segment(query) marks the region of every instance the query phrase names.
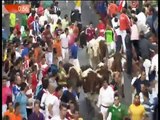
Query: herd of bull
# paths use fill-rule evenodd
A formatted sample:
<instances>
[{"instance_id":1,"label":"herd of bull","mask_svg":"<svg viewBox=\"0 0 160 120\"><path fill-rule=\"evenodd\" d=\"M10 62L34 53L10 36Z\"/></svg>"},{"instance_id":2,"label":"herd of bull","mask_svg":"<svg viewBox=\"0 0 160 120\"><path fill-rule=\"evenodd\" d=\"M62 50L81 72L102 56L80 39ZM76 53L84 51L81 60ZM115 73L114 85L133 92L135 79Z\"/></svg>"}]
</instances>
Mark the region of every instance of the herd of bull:
<instances>
[{"instance_id":1,"label":"herd of bull","mask_svg":"<svg viewBox=\"0 0 160 120\"><path fill-rule=\"evenodd\" d=\"M67 84L72 84L70 85L74 88L73 89L77 90L77 85L79 84L84 87L83 88L85 93L93 94L93 93L97 94L99 91L100 87L101 87L104 80L108 81L109 84L114 78L115 74L119 76L120 78L117 84L122 85L122 87L124 83L123 76L123 71L127 70L126 69L126 58L120 52L116 52L112 55L107 51L109 51L106 43L104 38L102 37L100 37L96 39L92 39L92 40L88 42L87 49L87 53L89 56L90 65L85 66L81 66L81 68L79 68L75 66L70 63L65 63L64 65L64 69L66 73L61 74L61 80L59 81L67 81ZM136 76L137 74L136 72L141 70L141 66L140 63L133 62L133 67L132 72L133 70L133 76Z\"/></svg>"}]
</instances>

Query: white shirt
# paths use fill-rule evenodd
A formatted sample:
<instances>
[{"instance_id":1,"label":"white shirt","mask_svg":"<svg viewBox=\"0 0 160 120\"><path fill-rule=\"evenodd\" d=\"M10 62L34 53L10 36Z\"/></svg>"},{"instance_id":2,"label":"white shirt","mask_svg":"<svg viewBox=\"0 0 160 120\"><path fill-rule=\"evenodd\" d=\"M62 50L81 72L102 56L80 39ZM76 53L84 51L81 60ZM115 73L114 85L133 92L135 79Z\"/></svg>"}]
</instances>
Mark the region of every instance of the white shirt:
<instances>
[{"instance_id":1,"label":"white shirt","mask_svg":"<svg viewBox=\"0 0 160 120\"><path fill-rule=\"evenodd\" d=\"M62 48L65 47L63 48L68 48L69 39L68 38L65 33L61 34L60 36Z\"/></svg>"},{"instance_id":2,"label":"white shirt","mask_svg":"<svg viewBox=\"0 0 160 120\"><path fill-rule=\"evenodd\" d=\"M46 59L46 63L49 65L53 64L53 53L51 52L47 52L45 55Z\"/></svg>"},{"instance_id":3,"label":"white shirt","mask_svg":"<svg viewBox=\"0 0 160 120\"><path fill-rule=\"evenodd\" d=\"M57 14L53 14L52 13L51 18L54 22L54 24L56 24L59 18Z\"/></svg>"},{"instance_id":4,"label":"white shirt","mask_svg":"<svg viewBox=\"0 0 160 120\"><path fill-rule=\"evenodd\" d=\"M46 16L41 16L39 19L39 23L42 27L43 26L45 21L49 21L48 20Z\"/></svg>"},{"instance_id":5,"label":"white shirt","mask_svg":"<svg viewBox=\"0 0 160 120\"><path fill-rule=\"evenodd\" d=\"M154 55L154 56L151 61L151 71L153 71L155 66L156 68L156 72L158 72L158 54Z\"/></svg>"},{"instance_id":6,"label":"white shirt","mask_svg":"<svg viewBox=\"0 0 160 120\"><path fill-rule=\"evenodd\" d=\"M49 93L49 92L44 89L42 89L46 92L44 93L43 94L41 100L40 106L43 107L45 106L45 102L46 98Z\"/></svg>"},{"instance_id":7,"label":"white shirt","mask_svg":"<svg viewBox=\"0 0 160 120\"><path fill-rule=\"evenodd\" d=\"M146 23L146 15L142 12L141 12L137 15L136 16L138 20L138 22L145 23Z\"/></svg>"},{"instance_id":8,"label":"white shirt","mask_svg":"<svg viewBox=\"0 0 160 120\"><path fill-rule=\"evenodd\" d=\"M138 28L139 32L143 31L145 33L143 34L147 34L150 30L150 27L147 25L143 23L139 22L136 23Z\"/></svg>"},{"instance_id":9,"label":"white shirt","mask_svg":"<svg viewBox=\"0 0 160 120\"><path fill-rule=\"evenodd\" d=\"M112 18L111 22L112 22L113 29L114 29L117 35L121 35L120 32L120 28L115 29L116 27L120 25L119 20L116 22L115 23L115 18Z\"/></svg>"},{"instance_id":10,"label":"white shirt","mask_svg":"<svg viewBox=\"0 0 160 120\"><path fill-rule=\"evenodd\" d=\"M52 112L53 112L53 116L51 117L55 117L60 115L60 109L59 108L60 104L60 100L54 95L49 93L46 97L45 102L45 108L47 118L49 117L47 115L49 115L48 107L50 104L53 105Z\"/></svg>"},{"instance_id":11,"label":"white shirt","mask_svg":"<svg viewBox=\"0 0 160 120\"><path fill-rule=\"evenodd\" d=\"M158 81L156 81L155 86L156 87L152 88L152 96L153 98L157 97L158 93Z\"/></svg>"},{"instance_id":12,"label":"white shirt","mask_svg":"<svg viewBox=\"0 0 160 120\"><path fill-rule=\"evenodd\" d=\"M98 100L97 106L100 107L101 105L105 106L109 106L113 104L114 100L114 92L112 87L108 86L105 90L102 86L100 89Z\"/></svg>"},{"instance_id":13,"label":"white shirt","mask_svg":"<svg viewBox=\"0 0 160 120\"><path fill-rule=\"evenodd\" d=\"M139 93L140 98L140 102L143 103L144 101L144 96L142 92ZM154 102L153 97L153 95L149 93L149 102L152 103Z\"/></svg>"},{"instance_id":14,"label":"white shirt","mask_svg":"<svg viewBox=\"0 0 160 120\"><path fill-rule=\"evenodd\" d=\"M131 27L131 40L139 40L139 32L138 28L136 24L133 24Z\"/></svg>"},{"instance_id":15,"label":"white shirt","mask_svg":"<svg viewBox=\"0 0 160 120\"><path fill-rule=\"evenodd\" d=\"M28 90L27 89L26 95L28 95L32 94L32 97L30 98L28 98L28 102L31 103L35 102L34 101L33 95L34 97L34 95L31 88ZM33 107L33 103L32 106L28 106L26 107L31 109ZM28 84L27 85L28 87Z\"/></svg>"},{"instance_id":16,"label":"white shirt","mask_svg":"<svg viewBox=\"0 0 160 120\"><path fill-rule=\"evenodd\" d=\"M50 25L50 29L51 35L54 31L54 26L53 28L54 24L55 23L51 23L48 25Z\"/></svg>"},{"instance_id":17,"label":"white shirt","mask_svg":"<svg viewBox=\"0 0 160 120\"><path fill-rule=\"evenodd\" d=\"M44 17L45 15L48 19L50 16L50 14L48 9L45 9L44 12Z\"/></svg>"}]
</instances>

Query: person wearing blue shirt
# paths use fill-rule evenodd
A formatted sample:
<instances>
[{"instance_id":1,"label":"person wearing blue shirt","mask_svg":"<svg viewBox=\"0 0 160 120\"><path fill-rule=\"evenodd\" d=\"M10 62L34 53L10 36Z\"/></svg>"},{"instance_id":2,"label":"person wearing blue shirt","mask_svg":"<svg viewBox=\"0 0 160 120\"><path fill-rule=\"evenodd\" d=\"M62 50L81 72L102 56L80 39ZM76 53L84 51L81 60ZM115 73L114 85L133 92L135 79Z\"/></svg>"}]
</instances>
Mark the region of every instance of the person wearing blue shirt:
<instances>
[{"instance_id":1,"label":"person wearing blue shirt","mask_svg":"<svg viewBox=\"0 0 160 120\"><path fill-rule=\"evenodd\" d=\"M9 35L7 34L7 30L3 28L2 29L2 36L3 48L4 50L6 47L6 45L8 38Z\"/></svg>"},{"instance_id":2,"label":"person wearing blue shirt","mask_svg":"<svg viewBox=\"0 0 160 120\"><path fill-rule=\"evenodd\" d=\"M20 87L18 85L14 85L12 89L12 91L15 98L16 96L20 91Z\"/></svg>"},{"instance_id":3,"label":"person wearing blue shirt","mask_svg":"<svg viewBox=\"0 0 160 120\"><path fill-rule=\"evenodd\" d=\"M22 51L22 55L21 53L22 58L23 58L29 54L29 50L27 42L24 46L24 49Z\"/></svg>"},{"instance_id":4,"label":"person wearing blue shirt","mask_svg":"<svg viewBox=\"0 0 160 120\"><path fill-rule=\"evenodd\" d=\"M27 119L27 109L26 108L28 103L28 99L25 93L26 93L27 89L27 85L24 81L21 85L20 91L21 90L17 95L15 101L15 103L18 102L20 103L20 111L23 118Z\"/></svg>"},{"instance_id":5,"label":"person wearing blue shirt","mask_svg":"<svg viewBox=\"0 0 160 120\"><path fill-rule=\"evenodd\" d=\"M79 48L77 43L78 39L76 39L74 44L70 47L70 63L74 65L75 66L80 68L80 66L78 58L78 48Z\"/></svg>"}]
</instances>

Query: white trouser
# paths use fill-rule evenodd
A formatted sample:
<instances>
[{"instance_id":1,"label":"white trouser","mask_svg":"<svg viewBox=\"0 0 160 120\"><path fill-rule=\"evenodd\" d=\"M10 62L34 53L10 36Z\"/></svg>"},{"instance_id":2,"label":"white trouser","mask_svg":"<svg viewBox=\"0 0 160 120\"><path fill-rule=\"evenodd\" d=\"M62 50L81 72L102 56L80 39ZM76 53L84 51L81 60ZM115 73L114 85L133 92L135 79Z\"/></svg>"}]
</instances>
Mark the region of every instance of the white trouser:
<instances>
[{"instance_id":1,"label":"white trouser","mask_svg":"<svg viewBox=\"0 0 160 120\"><path fill-rule=\"evenodd\" d=\"M53 52L47 52L45 58L46 56L46 61L48 65L54 64L53 63Z\"/></svg>"},{"instance_id":2,"label":"white trouser","mask_svg":"<svg viewBox=\"0 0 160 120\"><path fill-rule=\"evenodd\" d=\"M5 104L3 105L2 106L2 117L4 114L7 110L7 105Z\"/></svg>"},{"instance_id":3,"label":"white trouser","mask_svg":"<svg viewBox=\"0 0 160 120\"><path fill-rule=\"evenodd\" d=\"M62 48L62 59L67 62L69 61L69 52L68 48L64 49L66 48Z\"/></svg>"},{"instance_id":4,"label":"white trouser","mask_svg":"<svg viewBox=\"0 0 160 120\"><path fill-rule=\"evenodd\" d=\"M76 59L72 59L72 57L69 61L70 63L79 68L80 68L80 66L78 58Z\"/></svg>"},{"instance_id":5,"label":"white trouser","mask_svg":"<svg viewBox=\"0 0 160 120\"><path fill-rule=\"evenodd\" d=\"M124 30L120 31L120 33L122 38L123 50L125 53L126 51L125 38L127 34L126 31L127 30Z\"/></svg>"},{"instance_id":6,"label":"white trouser","mask_svg":"<svg viewBox=\"0 0 160 120\"><path fill-rule=\"evenodd\" d=\"M106 108L102 106L101 105L100 110L101 114L102 112L103 120L106 120L107 118L107 116L108 108Z\"/></svg>"},{"instance_id":7,"label":"white trouser","mask_svg":"<svg viewBox=\"0 0 160 120\"><path fill-rule=\"evenodd\" d=\"M147 80L149 80L149 74L150 68L149 67L145 67L146 79Z\"/></svg>"},{"instance_id":8,"label":"white trouser","mask_svg":"<svg viewBox=\"0 0 160 120\"><path fill-rule=\"evenodd\" d=\"M34 30L30 29L29 35L32 36L33 36L32 31Z\"/></svg>"}]
</instances>

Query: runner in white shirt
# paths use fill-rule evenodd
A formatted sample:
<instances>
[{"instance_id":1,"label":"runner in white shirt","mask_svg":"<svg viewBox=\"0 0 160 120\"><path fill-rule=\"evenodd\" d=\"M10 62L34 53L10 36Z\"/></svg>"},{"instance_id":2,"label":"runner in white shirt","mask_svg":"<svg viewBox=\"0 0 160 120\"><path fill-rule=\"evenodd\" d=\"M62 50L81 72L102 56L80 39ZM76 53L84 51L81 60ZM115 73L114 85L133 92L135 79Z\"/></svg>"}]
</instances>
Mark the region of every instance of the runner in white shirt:
<instances>
[{"instance_id":1,"label":"runner in white shirt","mask_svg":"<svg viewBox=\"0 0 160 120\"><path fill-rule=\"evenodd\" d=\"M155 70L156 72L156 78L158 75L158 53L156 53L151 60L151 67L150 71L151 71Z\"/></svg>"},{"instance_id":2,"label":"runner in white shirt","mask_svg":"<svg viewBox=\"0 0 160 120\"><path fill-rule=\"evenodd\" d=\"M69 51L68 47L69 39L68 40L69 29L67 28L65 28L65 32L62 34L60 36L62 48L62 59L66 61L67 63L69 60Z\"/></svg>"},{"instance_id":3,"label":"runner in white shirt","mask_svg":"<svg viewBox=\"0 0 160 120\"><path fill-rule=\"evenodd\" d=\"M53 117L51 120L69 120L66 118L67 110L67 106L64 104L65 105L61 104L60 107L60 115L58 116Z\"/></svg>"},{"instance_id":4,"label":"runner in white shirt","mask_svg":"<svg viewBox=\"0 0 160 120\"><path fill-rule=\"evenodd\" d=\"M103 120L106 120L106 117L109 106L111 106L113 104L114 100L114 92L112 87L110 86L108 86L108 82L106 81L104 81L103 85L104 86L100 88L98 100L97 106L100 108L100 112L101 112L103 116Z\"/></svg>"},{"instance_id":5,"label":"runner in white shirt","mask_svg":"<svg viewBox=\"0 0 160 120\"><path fill-rule=\"evenodd\" d=\"M49 11L50 7L49 7L45 9L44 11L44 15L48 20L50 18L50 14Z\"/></svg>"},{"instance_id":6,"label":"runner in white shirt","mask_svg":"<svg viewBox=\"0 0 160 120\"><path fill-rule=\"evenodd\" d=\"M59 116L60 112L59 110L60 104L60 100L54 95L53 94L55 89L52 83L51 85L49 82L49 89L48 87L49 92L46 97L45 102L45 109L46 115L45 116L45 120L51 120L52 117L56 117Z\"/></svg>"},{"instance_id":7,"label":"runner in white shirt","mask_svg":"<svg viewBox=\"0 0 160 120\"><path fill-rule=\"evenodd\" d=\"M145 13L145 8L143 8L141 12L137 15L136 16L138 20L138 22L144 23L145 25L146 21L146 18L147 20Z\"/></svg>"},{"instance_id":8,"label":"runner in white shirt","mask_svg":"<svg viewBox=\"0 0 160 120\"><path fill-rule=\"evenodd\" d=\"M45 109L45 101L47 97L48 93L49 94L48 90L43 89L44 92L41 99L40 107L44 109L41 109L41 113L42 112L44 116L46 116Z\"/></svg>"},{"instance_id":9,"label":"runner in white shirt","mask_svg":"<svg viewBox=\"0 0 160 120\"><path fill-rule=\"evenodd\" d=\"M56 24L59 18L57 14L53 14L52 13L51 18L54 22L54 24Z\"/></svg>"},{"instance_id":10,"label":"runner in white shirt","mask_svg":"<svg viewBox=\"0 0 160 120\"><path fill-rule=\"evenodd\" d=\"M44 16L40 16L39 19L39 23L42 27L43 26L45 21L48 21L48 18L47 17L43 15Z\"/></svg>"}]
</instances>

